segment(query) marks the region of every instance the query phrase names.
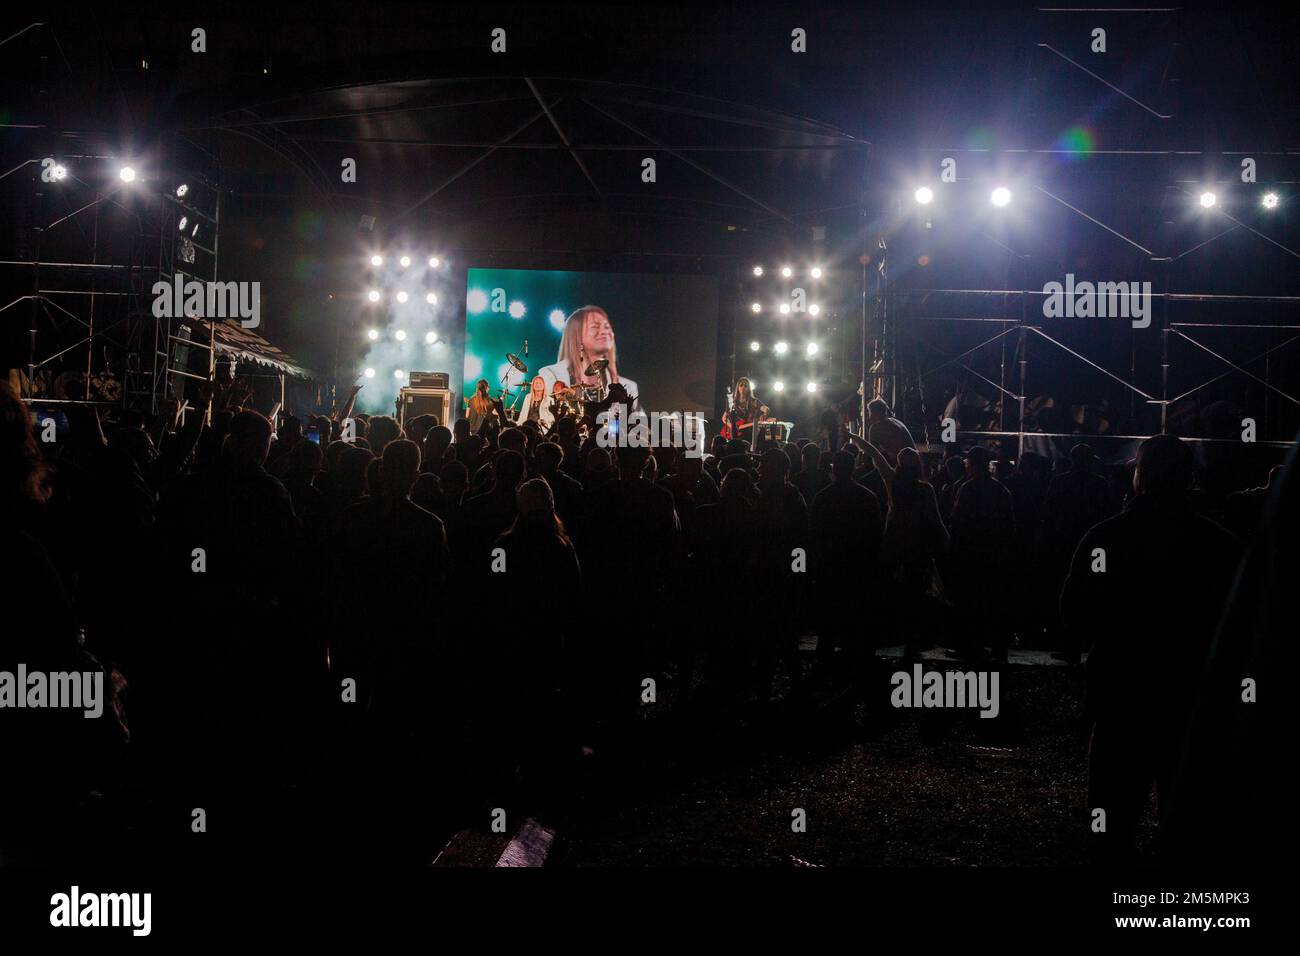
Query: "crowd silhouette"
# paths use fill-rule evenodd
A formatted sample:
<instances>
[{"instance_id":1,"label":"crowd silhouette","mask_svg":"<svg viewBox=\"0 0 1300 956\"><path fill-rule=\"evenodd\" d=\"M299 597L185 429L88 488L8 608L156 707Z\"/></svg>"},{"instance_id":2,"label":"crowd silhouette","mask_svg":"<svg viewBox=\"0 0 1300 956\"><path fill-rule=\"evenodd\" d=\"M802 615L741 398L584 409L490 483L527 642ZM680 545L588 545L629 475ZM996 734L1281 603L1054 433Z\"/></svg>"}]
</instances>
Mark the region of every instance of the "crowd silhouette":
<instances>
[{"instance_id":1,"label":"crowd silhouette","mask_svg":"<svg viewBox=\"0 0 1300 956\"><path fill-rule=\"evenodd\" d=\"M1252 720L1227 717L1243 669L1270 653L1280 623L1244 612L1240 595L1276 602L1278 561L1295 561L1259 516L1278 512L1294 523L1295 464L1271 473L1267 485L1215 500L1199 494L1191 447L1168 435L1146 440L1130 466L1104 467L1086 443L1058 462L1027 452L1003 481L985 444L922 455L883 403L873 403L866 434L837 447L805 441L750 454L744 443L715 440L704 458L670 448L600 448L563 418L547 434L535 421L503 428L491 413L445 425L427 416L403 426L384 415L340 418L284 418L278 430L231 384L203 391L212 415L101 416L75 405L59 441L39 442L29 409L0 385L0 451L10 623L0 644L0 669L102 670L113 695L104 720L0 711L0 726L25 773L3 789L4 856L21 862L93 844L108 827L122 827L160 854L183 853L168 832L189 829L195 807L222 821L218 855L253 841L307 844L327 826L341 855L400 845L391 855L426 860L443 820L469 816L507 793L522 793L544 811L562 799L576 761L618 745L644 704L645 678L694 721L742 720L830 681L883 697L878 649L902 646L907 657L941 646L979 667L997 667L1017 646L1049 650L1071 664L1088 651L1086 716L1091 730L1088 806L1110 811L1103 856L1123 858L1154 784L1163 828L1177 835L1210 789L1198 741L1221 751L1261 732ZM800 640L816 634L816 655L800 654Z\"/></svg>"}]
</instances>

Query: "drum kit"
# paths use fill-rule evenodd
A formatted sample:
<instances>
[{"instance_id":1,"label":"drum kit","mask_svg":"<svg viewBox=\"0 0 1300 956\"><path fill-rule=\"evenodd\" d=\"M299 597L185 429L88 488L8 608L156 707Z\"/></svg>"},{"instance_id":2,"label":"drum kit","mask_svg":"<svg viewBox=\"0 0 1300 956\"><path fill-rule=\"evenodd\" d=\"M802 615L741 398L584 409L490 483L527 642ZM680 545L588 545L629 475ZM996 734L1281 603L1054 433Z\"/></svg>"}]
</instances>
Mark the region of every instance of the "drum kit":
<instances>
[{"instance_id":1,"label":"drum kit","mask_svg":"<svg viewBox=\"0 0 1300 956\"><path fill-rule=\"evenodd\" d=\"M549 410L554 418L574 417L580 421L587 417L587 413L608 397L608 385L602 380L594 384L582 382L572 385L558 382L550 397ZM509 373L503 378L501 401L503 406L508 400L511 406L506 413L513 420L519 414L514 404L525 395L529 387L526 377L529 370L524 360L514 353L506 353L506 359L510 367L519 373L524 384L518 396L512 396L508 381ZM608 359L601 358L592 362L585 367L583 374L584 378L600 376L609 365Z\"/></svg>"}]
</instances>

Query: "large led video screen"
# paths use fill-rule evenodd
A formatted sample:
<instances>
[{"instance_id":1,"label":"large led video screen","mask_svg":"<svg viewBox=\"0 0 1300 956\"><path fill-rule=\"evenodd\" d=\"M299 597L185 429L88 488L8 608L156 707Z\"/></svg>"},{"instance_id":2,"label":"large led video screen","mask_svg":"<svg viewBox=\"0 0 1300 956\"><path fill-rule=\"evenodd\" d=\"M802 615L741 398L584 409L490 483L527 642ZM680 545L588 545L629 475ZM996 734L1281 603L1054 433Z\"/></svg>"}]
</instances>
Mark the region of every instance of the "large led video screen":
<instances>
[{"instance_id":1,"label":"large led video screen","mask_svg":"<svg viewBox=\"0 0 1300 956\"><path fill-rule=\"evenodd\" d=\"M642 411L710 413L715 406L718 282L714 276L665 275L469 268L467 279L466 320L463 391L466 400L473 395L478 380L487 380L494 398L504 386L509 389L508 401L521 398L523 389L541 375L548 393L556 384L573 385L593 363L604 362L600 377L624 384ZM521 371L510 362L511 354L526 368Z\"/></svg>"}]
</instances>

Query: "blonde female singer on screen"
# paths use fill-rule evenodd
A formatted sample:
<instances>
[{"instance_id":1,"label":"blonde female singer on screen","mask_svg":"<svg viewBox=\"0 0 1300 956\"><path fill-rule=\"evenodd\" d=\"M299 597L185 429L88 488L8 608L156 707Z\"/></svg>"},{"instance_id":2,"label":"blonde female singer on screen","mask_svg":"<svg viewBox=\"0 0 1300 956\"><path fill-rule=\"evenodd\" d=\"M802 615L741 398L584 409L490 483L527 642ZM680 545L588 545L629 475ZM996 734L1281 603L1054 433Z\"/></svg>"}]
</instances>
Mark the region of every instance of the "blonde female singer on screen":
<instances>
[{"instance_id":1,"label":"blonde female singer on screen","mask_svg":"<svg viewBox=\"0 0 1300 956\"><path fill-rule=\"evenodd\" d=\"M603 395L610 384L621 383L635 400L629 412L641 411L640 392L636 382L618 373L614 332L608 314L599 306L587 305L574 311L566 320L555 364L542 368L538 374L543 379L548 392L552 390L556 381L569 385L601 386ZM584 370L601 359L609 363L598 373L586 375Z\"/></svg>"},{"instance_id":2,"label":"blonde female singer on screen","mask_svg":"<svg viewBox=\"0 0 1300 956\"><path fill-rule=\"evenodd\" d=\"M526 421L531 420L537 421L544 431L549 429L554 424L554 417L549 408L551 402L543 375L539 375L533 378L529 391L525 397L519 413L517 423L521 424Z\"/></svg>"}]
</instances>

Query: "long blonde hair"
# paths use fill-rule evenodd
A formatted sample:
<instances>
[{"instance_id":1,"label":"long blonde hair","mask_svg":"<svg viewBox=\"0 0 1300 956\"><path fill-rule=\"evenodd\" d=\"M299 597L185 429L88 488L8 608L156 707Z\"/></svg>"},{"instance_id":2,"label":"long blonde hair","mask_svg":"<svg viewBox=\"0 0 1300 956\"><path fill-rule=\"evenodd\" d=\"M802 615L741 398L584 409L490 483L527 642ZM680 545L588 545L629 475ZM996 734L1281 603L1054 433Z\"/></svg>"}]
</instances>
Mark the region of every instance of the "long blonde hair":
<instances>
[{"instance_id":1,"label":"long blonde hair","mask_svg":"<svg viewBox=\"0 0 1300 956\"><path fill-rule=\"evenodd\" d=\"M599 314L610 322L608 314L603 308L593 305L588 305L575 310L566 321L557 354L557 363L564 364L569 374L568 386L582 381L583 372L591 358L584 362L582 356L583 350L582 341L586 323L590 315ZM616 364L616 347L610 350L607 372L611 383L619 382Z\"/></svg>"},{"instance_id":2,"label":"long blonde hair","mask_svg":"<svg viewBox=\"0 0 1300 956\"><path fill-rule=\"evenodd\" d=\"M476 384L474 396L469 401L469 406L475 413L486 414L493 409L494 405L490 397L490 386L486 379L480 379Z\"/></svg>"}]
</instances>

